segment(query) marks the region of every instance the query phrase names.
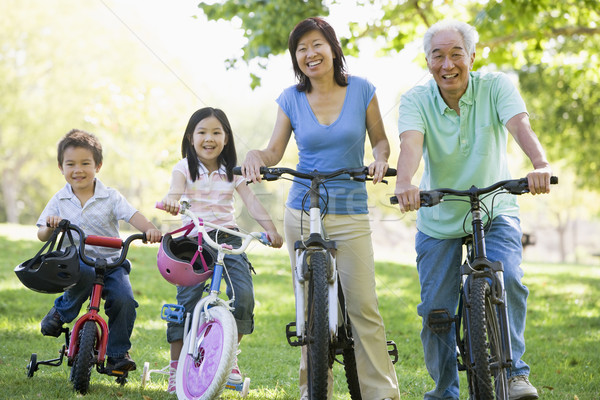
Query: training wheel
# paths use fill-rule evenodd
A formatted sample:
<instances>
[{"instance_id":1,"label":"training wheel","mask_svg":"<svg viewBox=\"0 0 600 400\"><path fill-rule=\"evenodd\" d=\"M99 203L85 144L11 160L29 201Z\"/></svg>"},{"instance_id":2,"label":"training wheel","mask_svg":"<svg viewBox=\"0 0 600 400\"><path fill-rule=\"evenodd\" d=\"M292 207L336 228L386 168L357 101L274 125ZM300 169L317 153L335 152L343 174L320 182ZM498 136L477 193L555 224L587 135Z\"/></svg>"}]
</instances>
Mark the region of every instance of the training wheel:
<instances>
[{"instance_id":1,"label":"training wheel","mask_svg":"<svg viewBox=\"0 0 600 400\"><path fill-rule=\"evenodd\" d=\"M37 355L36 353L32 353L29 364L27 366L27 377L29 378L33 377L34 373L38 368L37 363Z\"/></svg>"},{"instance_id":2,"label":"training wheel","mask_svg":"<svg viewBox=\"0 0 600 400\"><path fill-rule=\"evenodd\" d=\"M141 387L144 388L146 384L150 381L150 371L149 366L150 368L149 362L144 362L142 375L141 382Z\"/></svg>"},{"instance_id":3,"label":"training wheel","mask_svg":"<svg viewBox=\"0 0 600 400\"><path fill-rule=\"evenodd\" d=\"M240 394L241 397L244 398L248 395L250 387L250 378L246 377L243 383L243 385Z\"/></svg>"}]
</instances>

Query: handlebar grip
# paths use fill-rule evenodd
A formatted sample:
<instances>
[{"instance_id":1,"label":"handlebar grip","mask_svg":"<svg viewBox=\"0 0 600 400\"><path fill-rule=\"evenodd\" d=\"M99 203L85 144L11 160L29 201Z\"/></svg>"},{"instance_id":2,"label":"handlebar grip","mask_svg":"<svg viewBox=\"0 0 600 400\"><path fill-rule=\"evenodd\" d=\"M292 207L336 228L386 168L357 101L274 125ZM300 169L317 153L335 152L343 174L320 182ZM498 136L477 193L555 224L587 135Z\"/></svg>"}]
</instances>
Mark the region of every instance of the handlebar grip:
<instances>
[{"instance_id":1,"label":"handlebar grip","mask_svg":"<svg viewBox=\"0 0 600 400\"><path fill-rule=\"evenodd\" d=\"M396 176L397 174L397 170L393 168L388 168L388 170L386 172L385 176Z\"/></svg>"},{"instance_id":2,"label":"handlebar grip","mask_svg":"<svg viewBox=\"0 0 600 400\"><path fill-rule=\"evenodd\" d=\"M155 208L159 209L164 211L165 210L164 208L164 204L161 200L160 202L156 202L155 204Z\"/></svg>"},{"instance_id":3,"label":"handlebar grip","mask_svg":"<svg viewBox=\"0 0 600 400\"><path fill-rule=\"evenodd\" d=\"M232 171L234 175L242 175L242 171L240 166L235 166ZM261 166L259 172L260 174L264 174L269 172L269 168L264 166Z\"/></svg>"},{"instance_id":4,"label":"handlebar grip","mask_svg":"<svg viewBox=\"0 0 600 400\"><path fill-rule=\"evenodd\" d=\"M92 245L112 248L119 249L122 247L123 242L121 238L107 237L98 236L92 235L86 236L85 243L87 245Z\"/></svg>"},{"instance_id":5,"label":"handlebar grip","mask_svg":"<svg viewBox=\"0 0 600 400\"><path fill-rule=\"evenodd\" d=\"M422 191L418 194L420 194L420 206L430 207L438 204L442 201L443 193L433 190L435 191ZM396 196L390 196L390 204L395 205L399 204L398 200Z\"/></svg>"},{"instance_id":6,"label":"handlebar grip","mask_svg":"<svg viewBox=\"0 0 600 400\"><path fill-rule=\"evenodd\" d=\"M551 184L558 184L558 177L556 176L551 176L550 181Z\"/></svg>"}]
</instances>

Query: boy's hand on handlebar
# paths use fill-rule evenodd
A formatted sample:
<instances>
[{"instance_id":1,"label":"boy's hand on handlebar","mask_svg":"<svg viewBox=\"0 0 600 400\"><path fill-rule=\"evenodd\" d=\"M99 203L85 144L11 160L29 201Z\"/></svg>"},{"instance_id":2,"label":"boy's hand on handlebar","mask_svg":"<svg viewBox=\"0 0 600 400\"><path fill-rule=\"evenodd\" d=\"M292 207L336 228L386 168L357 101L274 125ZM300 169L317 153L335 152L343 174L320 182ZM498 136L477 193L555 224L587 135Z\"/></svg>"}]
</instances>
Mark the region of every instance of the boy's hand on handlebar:
<instances>
[{"instance_id":1,"label":"boy's hand on handlebar","mask_svg":"<svg viewBox=\"0 0 600 400\"><path fill-rule=\"evenodd\" d=\"M552 172L550 166L546 166L548 167L538 168L531 172L527 176L529 189L530 193L534 195L539 194L550 193L550 177L552 176Z\"/></svg>"},{"instance_id":2,"label":"boy's hand on handlebar","mask_svg":"<svg viewBox=\"0 0 600 400\"><path fill-rule=\"evenodd\" d=\"M271 247L277 248L281 248L283 243L283 239L281 235L276 231L278 230L267 230L266 232L268 236L271 243Z\"/></svg>"},{"instance_id":3,"label":"boy's hand on handlebar","mask_svg":"<svg viewBox=\"0 0 600 400\"><path fill-rule=\"evenodd\" d=\"M389 167L389 164L385 161L375 161L368 166L369 175L373 177L372 184L376 184L383 181L385 174Z\"/></svg>"},{"instance_id":4,"label":"boy's hand on handlebar","mask_svg":"<svg viewBox=\"0 0 600 400\"><path fill-rule=\"evenodd\" d=\"M46 227L54 229L58 228L59 226L60 221L62 221L62 218L59 216L48 216L46 219Z\"/></svg>"},{"instance_id":5,"label":"boy's hand on handlebar","mask_svg":"<svg viewBox=\"0 0 600 400\"><path fill-rule=\"evenodd\" d=\"M411 184L399 184L397 183L396 187L395 192L401 212L405 213L409 211L417 211L420 207L420 195L419 188Z\"/></svg>"},{"instance_id":6,"label":"boy's hand on handlebar","mask_svg":"<svg viewBox=\"0 0 600 400\"><path fill-rule=\"evenodd\" d=\"M151 228L146 231L145 232L147 242L153 243L157 243L161 241L162 237L162 235L161 231L155 228Z\"/></svg>"},{"instance_id":7,"label":"boy's hand on handlebar","mask_svg":"<svg viewBox=\"0 0 600 400\"><path fill-rule=\"evenodd\" d=\"M250 181L254 183L258 183L262 181L262 176L260 173L260 168L266 165L256 150L253 150L248 152L244 161L241 165L242 174L246 180Z\"/></svg>"}]
</instances>

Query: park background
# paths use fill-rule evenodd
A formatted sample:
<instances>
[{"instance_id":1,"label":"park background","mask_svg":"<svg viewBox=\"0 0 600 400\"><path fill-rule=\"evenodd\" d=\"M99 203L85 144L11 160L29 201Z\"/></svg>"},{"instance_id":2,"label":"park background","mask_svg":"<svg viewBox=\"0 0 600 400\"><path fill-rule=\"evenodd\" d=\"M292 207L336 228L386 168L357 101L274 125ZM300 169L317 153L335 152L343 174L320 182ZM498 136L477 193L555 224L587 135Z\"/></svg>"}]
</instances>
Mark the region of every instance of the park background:
<instances>
[{"instance_id":1,"label":"park background","mask_svg":"<svg viewBox=\"0 0 600 400\"><path fill-rule=\"evenodd\" d=\"M70 0L0 0L0 235L7 240L2 256L13 264L2 266L7 280L0 283L0 292L19 286L12 271L19 241L35 241L35 223L47 201L65 182L56 164L56 144L72 127L95 133L103 143L105 160L98 177L121 192L164 231L178 225L177 220L154 210L154 203L167 192L172 167L180 158L181 137L190 114L207 105L223 109L231 120L240 162L248 150L265 146L271 134L277 108L274 100L294 79L290 58L286 50L287 36L295 23L307 16L322 15L332 24L343 44L350 73L365 77L375 84L385 126L392 148L390 164L394 168L398 153L397 110L401 93L430 79L424 63L421 39L428 25L444 17L456 17L477 26L480 34L475 70L504 71L515 80L527 104L533 126L561 183L547 196L520 196L523 228L536 242L525 249L524 260L535 265L558 265L576 276L585 268L584 278L597 283L600 260L600 167L600 93L597 89L600 78L600 2L590 0L555 2L550 0L470 1L300 0L199 2L195 0L94 0L85 2ZM392 177L389 185L370 186L370 212L377 260L402 263L414 270L415 213L403 214L387 203L396 183ZM281 228L287 184L278 182L252 186ZM531 166L510 138L511 171L515 177L524 175ZM296 146L291 141L281 165L292 166L297 163ZM249 229L257 228L238 201L239 224ZM378 285L386 286L387 274L378 274ZM273 253L285 264L284 250ZM599 331L597 310L590 315ZM34 254L19 253L24 260ZM20 294L36 296L21 288Z\"/></svg>"}]
</instances>

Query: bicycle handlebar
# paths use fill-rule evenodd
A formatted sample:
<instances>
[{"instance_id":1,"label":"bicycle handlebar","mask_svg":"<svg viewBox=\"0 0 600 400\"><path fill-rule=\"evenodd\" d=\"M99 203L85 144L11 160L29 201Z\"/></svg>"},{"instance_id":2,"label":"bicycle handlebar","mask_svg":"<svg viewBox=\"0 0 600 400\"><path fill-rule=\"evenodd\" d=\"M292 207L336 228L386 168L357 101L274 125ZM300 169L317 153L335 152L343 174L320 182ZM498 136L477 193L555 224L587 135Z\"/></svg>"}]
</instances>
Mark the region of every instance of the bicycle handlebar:
<instances>
[{"instance_id":1,"label":"bicycle handlebar","mask_svg":"<svg viewBox=\"0 0 600 400\"><path fill-rule=\"evenodd\" d=\"M70 230L76 231L79 235L79 256L84 263L90 266L95 266L96 262L89 257L85 255L85 245L90 245L118 249L122 248L121 254L117 260L111 263L106 264L107 268L115 267L121 265L126 259L130 244L135 240L141 239L144 243L148 242L145 233L134 234L127 237L124 241L120 238L92 235L86 236L84 231L79 226L72 224L64 218L59 224L58 228L65 231Z\"/></svg>"},{"instance_id":2,"label":"bicycle handlebar","mask_svg":"<svg viewBox=\"0 0 600 400\"><path fill-rule=\"evenodd\" d=\"M512 194L517 195L525 194L529 192L528 182L528 178L521 178L519 179L503 180L484 188L478 188L474 186L467 190L459 190L443 188L425 191L420 191L420 196L421 206L429 207L434 206L443 201L443 197L447 195L470 197L478 197L484 194L490 193L499 189L503 189ZM558 177L552 176L550 180L550 184L558 184ZM398 204L398 200L396 196L392 196L390 199L390 204Z\"/></svg>"},{"instance_id":3,"label":"bicycle handlebar","mask_svg":"<svg viewBox=\"0 0 600 400\"><path fill-rule=\"evenodd\" d=\"M202 220L196 216L194 212L189 209L191 206L189 202L185 200L180 201L179 213L187 216L191 218L199 233L204 233L203 238L209 246L218 251L222 251L227 254L239 254L243 253L252 241L256 239L258 241L263 245L270 246L271 244L269 237L265 232L252 232L247 234L234 230L206 221ZM217 230L239 237L243 239L242 245L236 248L226 244L220 244L214 241L208 234L204 226L208 226ZM154 206L158 209L165 211L164 204L161 202L157 202Z\"/></svg>"},{"instance_id":4,"label":"bicycle handlebar","mask_svg":"<svg viewBox=\"0 0 600 400\"><path fill-rule=\"evenodd\" d=\"M357 168L343 168L329 172L321 172L314 170L308 173L285 167L260 167L260 173L265 181L273 181L279 179L284 174L288 174L299 178L311 180L315 179L328 180L343 175L350 175L350 179L361 182L368 180L368 167L365 166ZM384 176L396 176L397 170L389 167ZM242 175L241 167L234 167L233 173L237 175Z\"/></svg>"}]
</instances>

